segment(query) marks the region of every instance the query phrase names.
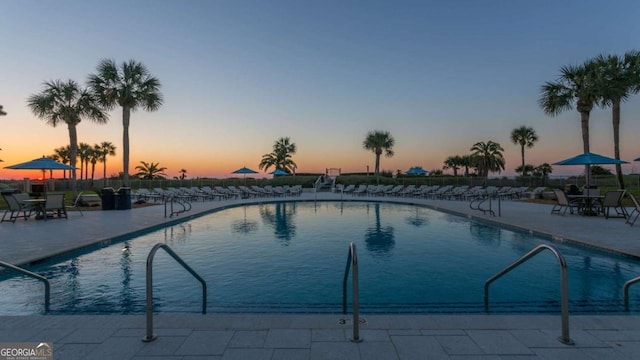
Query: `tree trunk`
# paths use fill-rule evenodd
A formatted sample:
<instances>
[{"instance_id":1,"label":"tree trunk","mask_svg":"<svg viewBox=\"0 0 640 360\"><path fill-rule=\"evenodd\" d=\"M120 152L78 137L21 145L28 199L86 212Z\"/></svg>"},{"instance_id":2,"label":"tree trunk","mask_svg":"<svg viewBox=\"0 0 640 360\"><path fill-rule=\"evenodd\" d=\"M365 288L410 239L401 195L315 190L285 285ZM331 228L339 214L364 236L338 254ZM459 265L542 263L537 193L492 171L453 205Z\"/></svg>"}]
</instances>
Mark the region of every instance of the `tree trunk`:
<instances>
[{"instance_id":1,"label":"tree trunk","mask_svg":"<svg viewBox=\"0 0 640 360\"><path fill-rule=\"evenodd\" d=\"M521 144L521 151L522 165L521 170L522 168L522 176L526 176L525 163L525 145L523 144Z\"/></svg>"},{"instance_id":2,"label":"tree trunk","mask_svg":"<svg viewBox=\"0 0 640 360\"><path fill-rule=\"evenodd\" d=\"M70 157L70 166L74 167L70 171L72 192L74 200L77 196L76 171L75 166L76 168L77 148L77 135L76 128L74 124L68 124L68 129L70 141L69 155Z\"/></svg>"},{"instance_id":3,"label":"tree trunk","mask_svg":"<svg viewBox=\"0 0 640 360\"><path fill-rule=\"evenodd\" d=\"M106 154L105 157L103 159L103 186L106 187L107 185L106 168Z\"/></svg>"},{"instance_id":4,"label":"tree trunk","mask_svg":"<svg viewBox=\"0 0 640 360\"><path fill-rule=\"evenodd\" d=\"M123 186L129 186L129 135L130 113L130 109L126 104L123 108Z\"/></svg>"},{"instance_id":5,"label":"tree trunk","mask_svg":"<svg viewBox=\"0 0 640 360\"><path fill-rule=\"evenodd\" d=\"M589 135L589 125L590 109L587 111L580 111L581 119L581 127L583 142L583 152L586 153L590 152ZM585 173L586 181L590 182L590 166L585 164ZM591 184L587 183L586 185L588 186Z\"/></svg>"},{"instance_id":6,"label":"tree trunk","mask_svg":"<svg viewBox=\"0 0 640 360\"><path fill-rule=\"evenodd\" d=\"M614 148L614 155L615 159L620 160L620 138L619 134L620 128L620 120L621 116L620 105L620 100L618 99L613 101L612 106L612 120L613 126ZM620 189L625 189L624 182L622 172L621 164L615 164L618 187Z\"/></svg>"}]
</instances>

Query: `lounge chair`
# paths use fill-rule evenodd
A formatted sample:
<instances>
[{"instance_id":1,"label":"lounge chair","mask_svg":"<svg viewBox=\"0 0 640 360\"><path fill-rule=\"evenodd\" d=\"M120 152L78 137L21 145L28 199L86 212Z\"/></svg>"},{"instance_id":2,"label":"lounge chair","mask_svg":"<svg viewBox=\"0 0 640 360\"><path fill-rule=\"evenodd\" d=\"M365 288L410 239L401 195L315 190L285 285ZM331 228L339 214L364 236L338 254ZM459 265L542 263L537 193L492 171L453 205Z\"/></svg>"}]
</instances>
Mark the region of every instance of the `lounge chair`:
<instances>
[{"instance_id":1,"label":"lounge chair","mask_svg":"<svg viewBox=\"0 0 640 360\"><path fill-rule=\"evenodd\" d=\"M26 221L31 215L33 210L34 210L32 206L21 203L24 195L28 200L29 195L25 193L20 194L1 194L7 204L8 208L5 212L0 222L15 222L18 217L23 217ZM6 219L6 215L10 215L8 219Z\"/></svg>"},{"instance_id":2,"label":"lounge chair","mask_svg":"<svg viewBox=\"0 0 640 360\"><path fill-rule=\"evenodd\" d=\"M64 203L64 194L47 194L45 198L44 219L45 221L49 215L53 216L57 216L59 218L68 218L66 209Z\"/></svg>"},{"instance_id":3,"label":"lounge chair","mask_svg":"<svg viewBox=\"0 0 640 360\"><path fill-rule=\"evenodd\" d=\"M627 190L616 190L607 192L599 205L599 209L605 216L605 218L614 217L621 217L626 219L629 216L626 210L622 205L622 200ZM613 209L616 213L616 215L610 215L610 209Z\"/></svg>"},{"instance_id":4,"label":"lounge chair","mask_svg":"<svg viewBox=\"0 0 640 360\"><path fill-rule=\"evenodd\" d=\"M83 192L80 192L76 198L73 204L67 208L72 208L76 209L80 212L81 216L85 216L80 208L80 205L83 205Z\"/></svg>"},{"instance_id":5,"label":"lounge chair","mask_svg":"<svg viewBox=\"0 0 640 360\"><path fill-rule=\"evenodd\" d=\"M634 207L632 211L629 214L625 222L625 223L630 225L631 226L635 225L634 224L640 216L640 204L634 195L630 193L625 194L631 199Z\"/></svg>"},{"instance_id":6,"label":"lounge chair","mask_svg":"<svg viewBox=\"0 0 640 360\"><path fill-rule=\"evenodd\" d=\"M551 215L555 213L565 216L567 209L569 209L570 213L573 214L573 209L579 210L579 204L576 202L570 202L567 197L563 190L559 189L552 189L557 199L557 203L553 207L551 211Z\"/></svg>"}]
</instances>

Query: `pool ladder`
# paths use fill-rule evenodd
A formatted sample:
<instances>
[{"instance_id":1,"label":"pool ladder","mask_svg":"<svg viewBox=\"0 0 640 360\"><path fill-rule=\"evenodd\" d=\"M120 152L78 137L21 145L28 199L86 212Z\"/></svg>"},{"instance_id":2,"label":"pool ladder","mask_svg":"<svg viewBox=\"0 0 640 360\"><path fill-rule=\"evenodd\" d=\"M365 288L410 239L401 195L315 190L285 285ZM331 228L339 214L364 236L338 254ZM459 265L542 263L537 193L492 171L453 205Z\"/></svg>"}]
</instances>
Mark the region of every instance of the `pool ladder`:
<instances>
[{"instance_id":1,"label":"pool ladder","mask_svg":"<svg viewBox=\"0 0 640 360\"><path fill-rule=\"evenodd\" d=\"M349 248L343 281L343 314L346 314L347 304L347 282L350 268L352 268L352 279L353 317L352 321L353 325L353 335L350 340L357 343L362 341L359 335L359 315L358 292L358 264L356 246L353 242L351 242Z\"/></svg>"},{"instance_id":2,"label":"pool ladder","mask_svg":"<svg viewBox=\"0 0 640 360\"><path fill-rule=\"evenodd\" d=\"M173 217L174 215L178 215L184 212L191 210L191 203L183 198L179 198L174 196L172 196L166 200L164 204L165 208L165 217ZM182 207L178 210L174 210L174 203ZM166 215L169 213L169 216Z\"/></svg>"},{"instance_id":3,"label":"pool ladder","mask_svg":"<svg viewBox=\"0 0 640 360\"><path fill-rule=\"evenodd\" d=\"M636 278L629 280L624 284L623 289L623 296L625 311L629 311L629 287L635 283L640 282L640 277L636 277Z\"/></svg>"},{"instance_id":4,"label":"pool ladder","mask_svg":"<svg viewBox=\"0 0 640 360\"><path fill-rule=\"evenodd\" d=\"M49 311L50 301L50 284L49 280L42 276L32 272L16 266L6 262L0 261L0 266L16 271L25 275L41 281L45 284L45 311Z\"/></svg>"},{"instance_id":5,"label":"pool ladder","mask_svg":"<svg viewBox=\"0 0 640 360\"><path fill-rule=\"evenodd\" d=\"M206 281L200 276L190 267L167 245L162 243L157 243L151 250L147 258L146 267L146 336L141 340L144 342L149 342L154 341L157 337L157 335L153 334L153 281L152 270L153 260L157 251L162 248L202 284L202 290L203 294L202 299L202 314L206 314L207 296Z\"/></svg>"},{"instance_id":6,"label":"pool ladder","mask_svg":"<svg viewBox=\"0 0 640 360\"><path fill-rule=\"evenodd\" d=\"M477 199L473 200L469 203L469 207L474 210L482 211L485 215L488 213L495 217L496 214L492 207L492 199L495 197L498 203L498 216L501 216L501 198L494 193L490 193L492 194L487 194L487 197ZM488 201L489 208L482 208L481 205ZM475 208L474 206L475 203Z\"/></svg>"},{"instance_id":7,"label":"pool ladder","mask_svg":"<svg viewBox=\"0 0 640 360\"><path fill-rule=\"evenodd\" d=\"M561 311L562 335L557 339L564 344L568 345L572 345L575 343L570 339L569 332L569 316L567 274L567 267L565 258L554 246L542 244L538 246L504 269L493 276L485 282L484 289L484 303L485 311L488 312L489 308L489 285L496 280L539 253L544 250L549 250L557 257L561 270Z\"/></svg>"}]
</instances>

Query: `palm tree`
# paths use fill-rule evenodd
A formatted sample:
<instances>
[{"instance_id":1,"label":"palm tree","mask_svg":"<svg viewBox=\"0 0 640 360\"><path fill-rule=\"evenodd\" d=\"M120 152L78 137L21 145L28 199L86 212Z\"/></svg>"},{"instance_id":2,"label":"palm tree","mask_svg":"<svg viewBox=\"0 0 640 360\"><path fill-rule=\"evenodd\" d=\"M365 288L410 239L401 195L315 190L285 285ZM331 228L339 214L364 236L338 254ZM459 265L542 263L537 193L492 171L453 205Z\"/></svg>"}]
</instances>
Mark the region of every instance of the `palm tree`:
<instances>
[{"instance_id":1,"label":"palm tree","mask_svg":"<svg viewBox=\"0 0 640 360\"><path fill-rule=\"evenodd\" d=\"M395 141L390 132L386 131L380 131L376 130L374 131L370 131L363 142L363 148L371 151L376 155L375 164L375 174L377 178L379 175L380 161L380 157L384 151L386 157L392 157L394 154L393 148Z\"/></svg>"},{"instance_id":2,"label":"palm tree","mask_svg":"<svg viewBox=\"0 0 640 360\"><path fill-rule=\"evenodd\" d=\"M97 97L104 108L110 110L118 106L122 107L123 133L123 182L126 186L129 181L129 129L131 112L141 108L147 111L154 111L159 109L163 102L160 90L160 83L158 79L152 76L143 64L132 60L122 63L119 68L113 59L104 59L97 65L97 73L89 76L88 83L93 92Z\"/></svg>"},{"instance_id":3,"label":"palm tree","mask_svg":"<svg viewBox=\"0 0 640 360\"><path fill-rule=\"evenodd\" d=\"M183 180L187 177L186 173L187 175L187 171L186 169L182 169L178 172L180 173L179 179L182 180Z\"/></svg>"},{"instance_id":4,"label":"palm tree","mask_svg":"<svg viewBox=\"0 0 640 360\"><path fill-rule=\"evenodd\" d=\"M282 137L275 142L273 146L273 151L270 153L264 154L260 163L259 164L259 169L264 169L266 172L272 165L276 168L287 172L288 173L294 173L298 165L292 160L292 156L297 150L296 144L290 141L290 137Z\"/></svg>"},{"instance_id":5,"label":"palm tree","mask_svg":"<svg viewBox=\"0 0 640 360\"><path fill-rule=\"evenodd\" d=\"M465 168L465 172L464 176L467 177L469 176L469 168L473 166L473 160L471 155L467 154L468 155L462 155L461 157L460 166Z\"/></svg>"},{"instance_id":6,"label":"palm tree","mask_svg":"<svg viewBox=\"0 0 640 360\"><path fill-rule=\"evenodd\" d=\"M66 124L68 129L70 141L69 153L70 165L75 168L76 164L77 150L77 133L76 126L80 123L82 119L86 119L99 123L106 123L108 118L106 112L98 106L96 99L87 91L79 86L77 82L70 80L63 82L59 80L45 82L42 92L30 96L27 101L27 105L36 116L46 121L46 123L54 127L60 124L61 122ZM76 174L75 169L71 171L73 198L77 196Z\"/></svg>"},{"instance_id":7,"label":"palm tree","mask_svg":"<svg viewBox=\"0 0 640 360\"><path fill-rule=\"evenodd\" d=\"M87 172L88 167L89 159L91 155L92 148L89 144L81 142L80 144L79 142L78 153L78 157L80 158L81 166L81 176L80 178L82 181L83 177L83 172L84 174L84 180L88 179Z\"/></svg>"},{"instance_id":8,"label":"palm tree","mask_svg":"<svg viewBox=\"0 0 640 360\"><path fill-rule=\"evenodd\" d=\"M454 177L457 177L458 175L457 173L460 168L462 165L462 157L457 155L453 156L449 156L449 157L445 159L443 167L444 170L448 169L452 169Z\"/></svg>"},{"instance_id":9,"label":"palm tree","mask_svg":"<svg viewBox=\"0 0 640 360\"><path fill-rule=\"evenodd\" d=\"M594 60L597 66L599 72L600 88L600 97L599 102L602 107L611 106L612 112L613 135L614 139L614 158L620 160L620 118L621 114L620 109L621 102L626 101L632 94L636 94L640 89L640 52L636 51L629 51L622 57L615 55L599 55ZM616 171L618 186L620 189L624 189L624 183L620 164L616 164Z\"/></svg>"},{"instance_id":10,"label":"palm tree","mask_svg":"<svg viewBox=\"0 0 640 360\"><path fill-rule=\"evenodd\" d=\"M7 114L3 109L3 107L4 106L0 105L0 116L6 116Z\"/></svg>"},{"instance_id":11,"label":"palm tree","mask_svg":"<svg viewBox=\"0 0 640 360\"><path fill-rule=\"evenodd\" d=\"M164 167L159 167L159 163L152 163L154 162L147 163L143 161L140 161L141 165L135 167L139 172L135 175L142 179L163 179L167 175L163 172L168 168Z\"/></svg>"},{"instance_id":12,"label":"palm tree","mask_svg":"<svg viewBox=\"0 0 640 360\"><path fill-rule=\"evenodd\" d=\"M115 153L116 147L111 142L107 141L103 141L97 148L99 152L100 158L99 156L99 161L103 163L103 178L106 187L108 180L106 174L107 160L107 156L115 156L116 152Z\"/></svg>"},{"instance_id":13,"label":"palm tree","mask_svg":"<svg viewBox=\"0 0 640 360\"><path fill-rule=\"evenodd\" d=\"M91 164L91 185L93 186L95 175L95 168L96 164L101 158L101 150L98 144L94 144L94 146L90 149L89 154L88 162L92 163Z\"/></svg>"},{"instance_id":14,"label":"palm tree","mask_svg":"<svg viewBox=\"0 0 640 360\"><path fill-rule=\"evenodd\" d=\"M590 148L589 141L589 121L590 113L599 98L599 93L597 77L597 65L592 61L588 61L578 66L563 66L561 69L561 74L555 82L546 82L541 89L541 95L539 99L539 104L547 115L554 116L558 115L564 111L573 109L575 101L575 107L580 114L581 118L581 126L583 142L583 152L588 153ZM585 171L589 172L589 166L585 165Z\"/></svg>"},{"instance_id":15,"label":"palm tree","mask_svg":"<svg viewBox=\"0 0 640 360\"><path fill-rule=\"evenodd\" d=\"M505 161L501 151L505 151L498 143L491 141L485 142L478 142L471 147L472 155L475 165L478 169L478 175L485 178L485 184L489 172L496 172L500 173L505 168Z\"/></svg>"},{"instance_id":16,"label":"palm tree","mask_svg":"<svg viewBox=\"0 0 640 360\"><path fill-rule=\"evenodd\" d=\"M70 149L69 145L67 145L54 149L54 153L57 160L58 161L64 164L69 164L70 162L69 154L70 152L69 147ZM66 179L66 170L63 170L63 178Z\"/></svg>"},{"instance_id":17,"label":"palm tree","mask_svg":"<svg viewBox=\"0 0 640 360\"><path fill-rule=\"evenodd\" d=\"M528 169L525 165L525 147L532 148L538 140L538 136L536 132L533 128L525 126L521 126L521 127L513 129L511 133L511 141L515 144L519 144L521 147L521 153L522 163L521 167L523 176L527 176L527 171Z\"/></svg>"}]
</instances>

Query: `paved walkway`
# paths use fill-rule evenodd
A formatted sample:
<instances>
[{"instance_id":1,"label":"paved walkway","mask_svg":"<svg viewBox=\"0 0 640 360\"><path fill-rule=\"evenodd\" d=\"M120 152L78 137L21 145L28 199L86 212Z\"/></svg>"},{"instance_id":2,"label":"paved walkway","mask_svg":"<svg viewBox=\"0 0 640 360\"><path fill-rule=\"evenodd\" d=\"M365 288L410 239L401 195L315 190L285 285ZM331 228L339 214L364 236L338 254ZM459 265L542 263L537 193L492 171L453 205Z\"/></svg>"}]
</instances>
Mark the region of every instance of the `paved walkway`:
<instances>
[{"instance_id":1,"label":"paved walkway","mask_svg":"<svg viewBox=\"0 0 640 360\"><path fill-rule=\"evenodd\" d=\"M636 316L573 316L570 323L571 337L575 345L565 345L556 340L560 335L560 316L476 315L361 315L365 322L360 329L361 344L349 341L352 331L348 317L337 315L210 314L206 315L176 314L155 315L156 342L144 343L140 340L145 334L145 316L92 316L88 315L54 316L0 316L0 342L52 342L55 359L268 359L522 359L637 359L640 353L640 318ZM24 264L48 258L67 251L115 239L218 209L243 203L274 199L249 199L193 203L193 210L176 218L165 218L163 205L124 211L110 211L70 212L68 220L37 221L31 220L0 224L0 260L18 264ZM494 217L470 210L468 202L394 198L389 200L417 204L552 236L557 240L572 241L640 257L640 227L625 226L623 219L609 219L571 215L564 216L550 215L551 206L511 201L501 202L501 217ZM319 193L316 200L338 200L342 196L332 193ZM298 200L313 201L317 196L306 192ZM354 198L358 200L381 200L365 198ZM343 200L355 200L350 195Z\"/></svg>"}]
</instances>

